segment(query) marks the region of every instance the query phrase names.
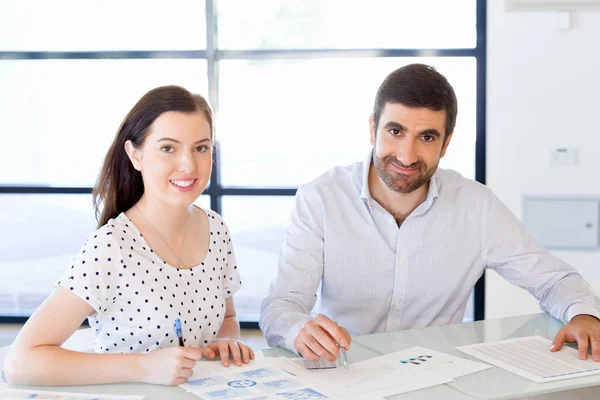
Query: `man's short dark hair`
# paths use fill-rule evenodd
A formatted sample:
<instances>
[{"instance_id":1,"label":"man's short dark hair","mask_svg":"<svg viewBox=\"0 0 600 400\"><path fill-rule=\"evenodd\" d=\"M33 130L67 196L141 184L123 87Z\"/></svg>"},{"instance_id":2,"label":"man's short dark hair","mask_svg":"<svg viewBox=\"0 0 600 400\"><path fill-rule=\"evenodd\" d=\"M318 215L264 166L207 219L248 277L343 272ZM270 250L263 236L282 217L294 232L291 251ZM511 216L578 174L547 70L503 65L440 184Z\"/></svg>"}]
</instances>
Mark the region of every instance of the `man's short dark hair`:
<instances>
[{"instance_id":1,"label":"man's short dark hair","mask_svg":"<svg viewBox=\"0 0 600 400\"><path fill-rule=\"evenodd\" d=\"M428 108L435 111L446 110L446 118L444 142L453 131L456 123L457 111L457 101L455 93L452 87L445 77L437 71L434 67L423 64L410 64L394 71L387 76L378 89L375 101L373 115L376 129L377 129L382 111L386 103L399 103L408 107L423 108Z\"/></svg>"}]
</instances>

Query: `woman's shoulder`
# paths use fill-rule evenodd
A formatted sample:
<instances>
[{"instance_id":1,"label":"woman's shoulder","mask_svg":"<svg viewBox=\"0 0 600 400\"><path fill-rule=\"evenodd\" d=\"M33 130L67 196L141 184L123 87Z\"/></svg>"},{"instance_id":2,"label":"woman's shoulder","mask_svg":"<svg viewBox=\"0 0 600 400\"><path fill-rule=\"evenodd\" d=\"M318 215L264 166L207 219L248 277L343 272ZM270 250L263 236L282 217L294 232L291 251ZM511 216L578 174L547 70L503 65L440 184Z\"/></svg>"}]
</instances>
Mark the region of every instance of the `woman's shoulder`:
<instances>
[{"instance_id":1,"label":"woman's shoulder","mask_svg":"<svg viewBox=\"0 0 600 400\"><path fill-rule=\"evenodd\" d=\"M100 249L100 245L102 245L102 250L107 250L109 249L115 251L119 249L119 244L116 238L119 234L121 235L126 234L130 235L134 233L123 217L123 214L120 215L107 221L107 223L99 227L90 234L86 240L85 244L94 243L94 249Z\"/></svg>"}]
</instances>

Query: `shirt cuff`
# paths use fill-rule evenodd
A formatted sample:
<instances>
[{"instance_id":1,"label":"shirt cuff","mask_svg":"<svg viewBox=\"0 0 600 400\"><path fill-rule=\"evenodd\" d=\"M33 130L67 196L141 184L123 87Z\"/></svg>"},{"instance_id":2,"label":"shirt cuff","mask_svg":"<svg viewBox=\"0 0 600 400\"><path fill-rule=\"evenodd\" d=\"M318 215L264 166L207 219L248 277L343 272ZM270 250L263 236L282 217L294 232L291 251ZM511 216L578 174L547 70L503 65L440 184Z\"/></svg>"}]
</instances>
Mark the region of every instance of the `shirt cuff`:
<instances>
[{"instance_id":1,"label":"shirt cuff","mask_svg":"<svg viewBox=\"0 0 600 400\"><path fill-rule=\"evenodd\" d=\"M298 323L297 324L293 325L289 332L285 342L285 347L298 355L300 355L295 348L294 343L295 340L298 335L300 330L303 328L307 321L302 321Z\"/></svg>"},{"instance_id":2,"label":"shirt cuff","mask_svg":"<svg viewBox=\"0 0 600 400\"><path fill-rule=\"evenodd\" d=\"M599 310L591 305L583 303L575 303L568 308L566 314L568 319L566 322L570 322L575 316L584 314L593 316L600 319L600 315Z\"/></svg>"}]
</instances>

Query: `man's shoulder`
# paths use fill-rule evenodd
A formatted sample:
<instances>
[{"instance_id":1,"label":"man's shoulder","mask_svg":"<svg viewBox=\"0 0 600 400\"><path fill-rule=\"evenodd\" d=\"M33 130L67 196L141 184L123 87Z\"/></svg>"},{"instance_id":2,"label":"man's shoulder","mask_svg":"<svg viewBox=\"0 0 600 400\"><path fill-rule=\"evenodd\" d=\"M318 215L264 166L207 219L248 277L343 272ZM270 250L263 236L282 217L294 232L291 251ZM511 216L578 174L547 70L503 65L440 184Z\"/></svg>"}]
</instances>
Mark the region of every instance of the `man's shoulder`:
<instances>
[{"instance_id":1,"label":"man's shoulder","mask_svg":"<svg viewBox=\"0 0 600 400\"><path fill-rule=\"evenodd\" d=\"M459 172L451 169L444 169L438 168L435 174L439 192L443 192L456 190L463 194L470 196L480 196L487 197L491 195L491 190L483 184L472 179L466 178Z\"/></svg>"}]
</instances>

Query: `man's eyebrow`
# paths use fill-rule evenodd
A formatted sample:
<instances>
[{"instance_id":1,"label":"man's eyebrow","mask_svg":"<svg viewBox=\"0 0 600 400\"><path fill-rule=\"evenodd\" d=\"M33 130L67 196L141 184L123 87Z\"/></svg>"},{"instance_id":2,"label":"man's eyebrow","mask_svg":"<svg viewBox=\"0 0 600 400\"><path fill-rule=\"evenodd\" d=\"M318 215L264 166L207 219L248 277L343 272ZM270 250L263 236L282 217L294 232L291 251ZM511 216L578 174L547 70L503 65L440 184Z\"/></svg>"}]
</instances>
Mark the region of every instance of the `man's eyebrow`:
<instances>
[{"instance_id":1,"label":"man's eyebrow","mask_svg":"<svg viewBox=\"0 0 600 400\"><path fill-rule=\"evenodd\" d=\"M442 136L440 132L435 129L431 128L432 129L427 129L421 132L420 131L420 135L432 135L438 137L436 138L440 138Z\"/></svg>"},{"instance_id":2,"label":"man's eyebrow","mask_svg":"<svg viewBox=\"0 0 600 400\"><path fill-rule=\"evenodd\" d=\"M158 139L157 142L166 141L172 141L176 143L180 144L181 142L175 139L167 137L165 137ZM199 144L203 142L210 141L210 138L205 138L200 140L199 140L194 144Z\"/></svg>"},{"instance_id":3,"label":"man's eyebrow","mask_svg":"<svg viewBox=\"0 0 600 400\"><path fill-rule=\"evenodd\" d=\"M383 128L385 129L394 128L402 132L406 132L406 128L402 125L396 122L390 121L385 124Z\"/></svg>"}]
</instances>

